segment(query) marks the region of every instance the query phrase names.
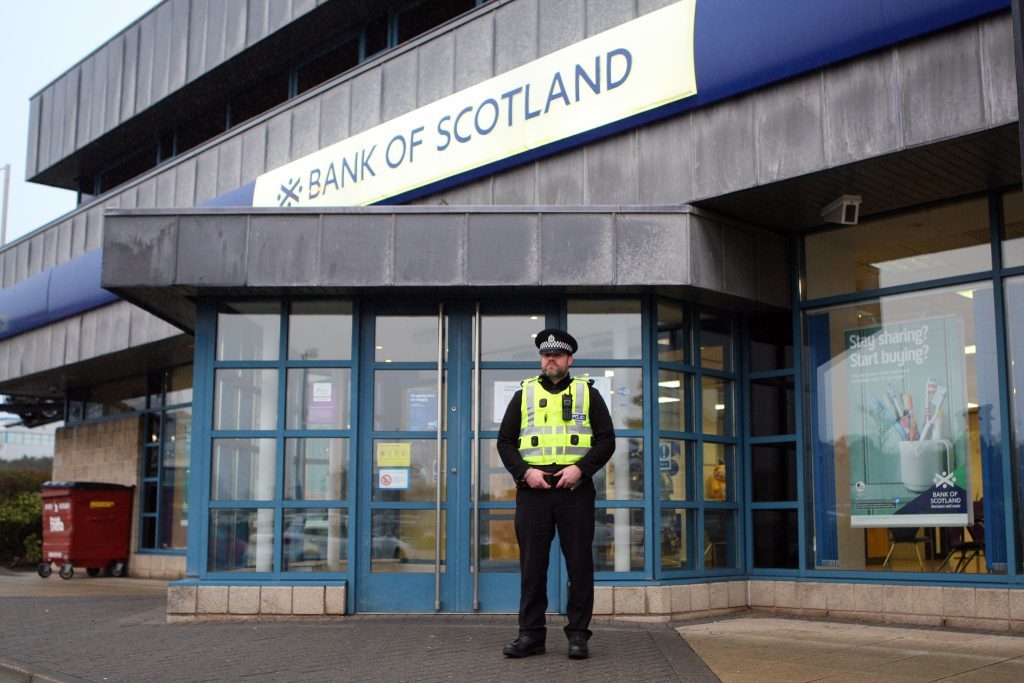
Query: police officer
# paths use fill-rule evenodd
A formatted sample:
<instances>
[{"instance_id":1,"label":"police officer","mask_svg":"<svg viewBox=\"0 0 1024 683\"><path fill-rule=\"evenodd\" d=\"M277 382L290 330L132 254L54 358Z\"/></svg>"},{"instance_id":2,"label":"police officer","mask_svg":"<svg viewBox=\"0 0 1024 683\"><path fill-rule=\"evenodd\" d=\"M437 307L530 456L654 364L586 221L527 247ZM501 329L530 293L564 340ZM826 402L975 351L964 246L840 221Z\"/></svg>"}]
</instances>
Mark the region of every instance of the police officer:
<instances>
[{"instance_id":1,"label":"police officer","mask_svg":"<svg viewBox=\"0 0 1024 683\"><path fill-rule=\"evenodd\" d=\"M504 655L517 658L545 652L548 564L551 542L557 529L569 576L568 622L564 629L569 642L568 657L580 660L587 657L594 597L592 547L595 525L595 489L591 477L610 460L615 448L615 434L608 408L591 381L572 378L568 373L579 345L571 335L559 329L544 329L534 339L541 356L541 375L524 381L507 406L496 443L501 459L517 484L515 529L520 552L521 590L518 638L503 648Z\"/></svg>"}]
</instances>

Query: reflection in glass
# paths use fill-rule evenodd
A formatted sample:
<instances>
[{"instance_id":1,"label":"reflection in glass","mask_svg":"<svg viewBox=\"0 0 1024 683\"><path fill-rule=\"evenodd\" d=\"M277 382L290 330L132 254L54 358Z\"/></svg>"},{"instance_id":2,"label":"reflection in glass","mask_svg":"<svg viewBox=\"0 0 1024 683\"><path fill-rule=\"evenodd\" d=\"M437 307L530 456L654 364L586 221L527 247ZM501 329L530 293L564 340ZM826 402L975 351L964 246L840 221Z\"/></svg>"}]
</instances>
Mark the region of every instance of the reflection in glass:
<instances>
[{"instance_id":1,"label":"reflection in glass","mask_svg":"<svg viewBox=\"0 0 1024 683\"><path fill-rule=\"evenodd\" d=\"M734 485L735 477L733 469L733 447L719 443L704 442L703 446L702 465L703 497L705 501L715 501L719 502L735 499Z\"/></svg>"},{"instance_id":2,"label":"reflection in glass","mask_svg":"<svg viewBox=\"0 0 1024 683\"><path fill-rule=\"evenodd\" d=\"M280 332L280 304L276 302L242 302L238 303L222 303L218 312L216 354L216 360L276 360L279 356Z\"/></svg>"},{"instance_id":3,"label":"reflection in glass","mask_svg":"<svg viewBox=\"0 0 1024 683\"><path fill-rule=\"evenodd\" d=\"M437 370L376 370L374 374L374 429L378 431L436 431L438 414L437 393Z\"/></svg>"},{"instance_id":4,"label":"reflection in glass","mask_svg":"<svg viewBox=\"0 0 1024 683\"><path fill-rule=\"evenodd\" d=\"M193 365L186 365L174 369L167 373L166 401L166 405L171 406L184 403L189 403L192 401L193 377Z\"/></svg>"},{"instance_id":5,"label":"reflection in glass","mask_svg":"<svg viewBox=\"0 0 1024 683\"><path fill-rule=\"evenodd\" d=\"M690 496L687 486L687 455L692 452L693 443L680 440L662 438L660 442L659 462L660 484L660 500L683 501L689 500Z\"/></svg>"},{"instance_id":6,"label":"reflection in glass","mask_svg":"<svg viewBox=\"0 0 1024 683\"><path fill-rule=\"evenodd\" d=\"M595 538L594 547L595 571L612 571L617 572L640 571L644 568L644 529L642 509L611 508L597 508L596 513Z\"/></svg>"},{"instance_id":7,"label":"reflection in glass","mask_svg":"<svg viewBox=\"0 0 1024 683\"><path fill-rule=\"evenodd\" d=\"M1004 533L985 533L1005 528L1004 504L985 489L1005 486L1000 441L1002 413L998 388L994 290L985 282L880 298L807 312L804 322L809 350L808 388L819 397L808 405L813 432L808 451L815 474L815 565L824 568L921 572L938 571L957 541L982 533L985 540L984 561L963 569L992 573L1006 571L1007 550ZM944 489L934 478L942 472L952 472L952 488L961 502L952 508L923 515L920 530L904 525L904 506L930 506L932 488ZM906 538L891 528L909 528Z\"/></svg>"},{"instance_id":8,"label":"reflection in glass","mask_svg":"<svg viewBox=\"0 0 1024 683\"><path fill-rule=\"evenodd\" d=\"M1024 276L1005 280L1005 298L1007 345L1009 361L1009 374L1012 417L1012 451L1019 468L1024 462ZM1017 548L1024 548L1024 527L1017 524ZM1022 519L1019 508L1016 519ZM1018 568L1022 561L1018 558Z\"/></svg>"},{"instance_id":9,"label":"reflection in glass","mask_svg":"<svg viewBox=\"0 0 1024 683\"><path fill-rule=\"evenodd\" d=\"M294 368L287 371L286 429L350 429L350 384L351 370L347 368Z\"/></svg>"},{"instance_id":10,"label":"reflection in glass","mask_svg":"<svg viewBox=\"0 0 1024 683\"><path fill-rule=\"evenodd\" d=\"M704 559L705 567L711 569L735 568L738 564L736 548L736 510L730 510L704 509Z\"/></svg>"},{"instance_id":11,"label":"reflection in glass","mask_svg":"<svg viewBox=\"0 0 1024 683\"><path fill-rule=\"evenodd\" d=\"M750 398L752 409L750 419L751 435L756 437L795 434L796 428L795 381L793 377L777 377L758 380L750 382Z\"/></svg>"},{"instance_id":12,"label":"reflection in glass","mask_svg":"<svg viewBox=\"0 0 1024 683\"><path fill-rule=\"evenodd\" d=\"M660 301L657 308L658 312L658 360L663 362L690 363L690 351L688 327L685 317L685 310L681 305Z\"/></svg>"},{"instance_id":13,"label":"reflection in glass","mask_svg":"<svg viewBox=\"0 0 1024 683\"><path fill-rule=\"evenodd\" d=\"M609 462L593 476L593 480L597 494L597 500L642 500L644 496L644 474L643 439L639 437L616 438L616 450Z\"/></svg>"},{"instance_id":14,"label":"reflection in glass","mask_svg":"<svg viewBox=\"0 0 1024 683\"><path fill-rule=\"evenodd\" d=\"M683 509L662 509L660 517L660 561L662 570L684 570L692 568L687 554L688 540L696 511Z\"/></svg>"},{"instance_id":15,"label":"reflection in glass","mask_svg":"<svg viewBox=\"0 0 1024 683\"><path fill-rule=\"evenodd\" d=\"M274 498L276 451L276 441L272 439L213 439L213 462L211 476L211 498L215 500L270 500Z\"/></svg>"},{"instance_id":16,"label":"reflection in glass","mask_svg":"<svg viewBox=\"0 0 1024 683\"><path fill-rule=\"evenodd\" d=\"M160 480L161 491L159 504L160 528L159 547L165 549L185 549L187 545L187 534L189 521L187 500L189 473L189 457L191 436L192 414L191 407L167 411L164 426L162 469Z\"/></svg>"},{"instance_id":17,"label":"reflection in glass","mask_svg":"<svg viewBox=\"0 0 1024 683\"><path fill-rule=\"evenodd\" d=\"M267 430L277 428L278 371L274 369L256 369L230 368L215 370L215 402L214 429L225 430Z\"/></svg>"},{"instance_id":18,"label":"reflection in glass","mask_svg":"<svg viewBox=\"0 0 1024 683\"><path fill-rule=\"evenodd\" d=\"M1020 189L1003 195L1003 213L1002 258L1004 267L1011 267L1024 265L1024 194Z\"/></svg>"},{"instance_id":19,"label":"reflection in glass","mask_svg":"<svg viewBox=\"0 0 1024 683\"><path fill-rule=\"evenodd\" d=\"M702 367L726 371L732 371L732 325L730 316L701 312L700 317L700 359Z\"/></svg>"},{"instance_id":20,"label":"reflection in glass","mask_svg":"<svg viewBox=\"0 0 1024 683\"><path fill-rule=\"evenodd\" d=\"M505 315L487 314L481 316L481 358L483 362L494 361L526 361L537 362L538 356L534 338L537 332L546 327L544 314L539 313L531 314Z\"/></svg>"},{"instance_id":21,"label":"reflection in glass","mask_svg":"<svg viewBox=\"0 0 1024 683\"><path fill-rule=\"evenodd\" d=\"M514 501L516 496L516 487L513 479L502 463L497 450L496 439L480 439L481 462L480 481L480 493L482 501Z\"/></svg>"},{"instance_id":22,"label":"reflection in glass","mask_svg":"<svg viewBox=\"0 0 1024 683\"><path fill-rule=\"evenodd\" d=\"M728 436L733 434L733 381L704 375L701 377L702 393L702 402L701 406L702 418L702 430L704 434Z\"/></svg>"},{"instance_id":23,"label":"reflection in glass","mask_svg":"<svg viewBox=\"0 0 1024 683\"><path fill-rule=\"evenodd\" d=\"M288 358L295 360L346 360L351 358L352 338L352 303L347 301L306 301L292 303L289 317Z\"/></svg>"},{"instance_id":24,"label":"reflection in glass","mask_svg":"<svg viewBox=\"0 0 1024 683\"><path fill-rule=\"evenodd\" d=\"M245 571L254 572L269 572L273 570L274 515L273 509L211 509L208 552L208 570L215 572Z\"/></svg>"},{"instance_id":25,"label":"reflection in glass","mask_svg":"<svg viewBox=\"0 0 1024 683\"><path fill-rule=\"evenodd\" d=\"M371 571L383 573L434 573L435 561L436 518L434 510L400 510L376 509L371 511ZM443 536L445 532L444 511L442 511L441 527L442 531L441 547L441 571L445 572L445 544Z\"/></svg>"},{"instance_id":26,"label":"reflection in glass","mask_svg":"<svg viewBox=\"0 0 1024 683\"><path fill-rule=\"evenodd\" d=\"M578 356L585 358L616 359L638 359L642 356L641 327L641 302L637 299L613 300L569 299L568 304L568 330L579 343Z\"/></svg>"},{"instance_id":27,"label":"reflection in glass","mask_svg":"<svg viewBox=\"0 0 1024 683\"><path fill-rule=\"evenodd\" d=\"M372 500L390 502L432 502L436 500L437 439L378 439L373 442L374 453L372 474L374 485ZM445 479L442 478L442 500L445 499ZM443 444L441 457L445 459L445 448ZM442 461L442 470L447 467Z\"/></svg>"},{"instance_id":28,"label":"reflection in glass","mask_svg":"<svg viewBox=\"0 0 1024 683\"><path fill-rule=\"evenodd\" d=\"M311 509L284 509L284 528L282 540L283 563L282 570L293 572L347 572L348 511L343 509L329 508Z\"/></svg>"},{"instance_id":29,"label":"reflection in glass","mask_svg":"<svg viewBox=\"0 0 1024 683\"><path fill-rule=\"evenodd\" d=\"M349 460L348 451L348 439L338 438L287 438L285 442L284 498L290 500L343 500L347 497Z\"/></svg>"},{"instance_id":30,"label":"reflection in glass","mask_svg":"<svg viewBox=\"0 0 1024 683\"><path fill-rule=\"evenodd\" d=\"M515 511L506 509L480 509L480 568L482 572L519 572L519 551L515 534L514 523ZM466 547L472 547L471 543Z\"/></svg>"},{"instance_id":31,"label":"reflection in glass","mask_svg":"<svg viewBox=\"0 0 1024 683\"><path fill-rule=\"evenodd\" d=\"M575 367L571 373L574 377L581 377L594 380L593 386L598 390L608 407L615 428L632 429L643 429L643 390L642 369L637 367L596 368L590 367Z\"/></svg>"},{"instance_id":32,"label":"reflection in glass","mask_svg":"<svg viewBox=\"0 0 1024 683\"><path fill-rule=\"evenodd\" d=\"M659 426L661 430L672 431L693 431L690 417L691 413L687 397L691 379L691 375L685 373L669 370L658 370L658 394Z\"/></svg>"},{"instance_id":33,"label":"reflection in glass","mask_svg":"<svg viewBox=\"0 0 1024 683\"><path fill-rule=\"evenodd\" d=\"M807 299L894 286L989 270L992 266L987 198L980 198L877 220L863 220L856 226L807 235L804 242L804 256Z\"/></svg>"},{"instance_id":34,"label":"reflection in glass","mask_svg":"<svg viewBox=\"0 0 1024 683\"><path fill-rule=\"evenodd\" d=\"M438 355L438 315L429 315L425 316L376 316L375 362L431 362L436 363ZM447 323L445 329L445 358L447 358Z\"/></svg>"}]
</instances>

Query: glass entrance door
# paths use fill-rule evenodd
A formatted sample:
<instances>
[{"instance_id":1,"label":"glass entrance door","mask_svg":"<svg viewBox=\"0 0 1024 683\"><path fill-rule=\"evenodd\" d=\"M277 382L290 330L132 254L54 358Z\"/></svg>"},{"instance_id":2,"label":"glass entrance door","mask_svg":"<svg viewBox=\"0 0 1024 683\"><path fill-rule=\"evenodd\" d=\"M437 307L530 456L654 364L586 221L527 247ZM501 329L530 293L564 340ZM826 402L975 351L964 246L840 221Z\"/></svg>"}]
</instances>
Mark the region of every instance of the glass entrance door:
<instances>
[{"instance_id":1,"label":"glass entrance door","mask_svg":"<svg viewBox=\"0 0 1024 683\"><path fill-rule=\"evenodd\" d=\"M555 320L551 306L508 307L475 302L447 302L433 307L370 310L365 314L362 339L361 440L359 447L359 515L358 570L354 587L358 611L444 612L516 612L519 592L518 553L513 525L515 489L497 454L496 436L506 404L521 380L536 373L538 363L532 335ZM549 594L555 599L561 567L556 554L550 563Z\"/></svg>"}]
</instances>

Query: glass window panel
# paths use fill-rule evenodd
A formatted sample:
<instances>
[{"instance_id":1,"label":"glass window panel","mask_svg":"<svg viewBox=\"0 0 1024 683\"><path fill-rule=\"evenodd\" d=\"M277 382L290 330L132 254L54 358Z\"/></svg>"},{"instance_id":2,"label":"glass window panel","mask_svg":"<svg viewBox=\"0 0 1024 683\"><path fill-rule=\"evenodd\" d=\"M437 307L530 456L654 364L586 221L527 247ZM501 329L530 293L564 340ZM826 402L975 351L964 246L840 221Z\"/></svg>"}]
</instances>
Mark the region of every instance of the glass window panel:
<instances>
[{"instance_id":1,"label":"glass window panel","mask_svg":"<svg viewBox=\"0 0 1024 683\"><path fill-rule=\"evenodd\" d=\"M570 299L568 303L568 331L579 343L577 355L584 358L633 359L642 357L642 330L641 301L632 299L611 300Z\"/></svg>"},{"instance_id":2,"label":"glass window panel","mask_svg":"<svg viewBox=\"0 0 1024 683\"><path fill-rule=\"evenodd\" d=\"M353 38L306 63L296 69L297 95L346 71L359 63L359 38Z\"/></svg>"},{"instance_id":3,"label":"glass window panel","mask_svg":"<svg viewBox=\"0 0 1024 683\"><path fill-rule=\"evenodd\" d=\"M695 511L683 509L662 509L660 516L660 562L662 570L685 570L693 568L688 555L688 540L692 535L691 531L694 525Z\"/></svg>"},{"instance_id":4,"label":"glass window panel","mask_svg":"<svg viewBox=\"0 0 1024 683\"><path fill-rule=\"evenodd\" d=\"M294 368L287 371L286 429L350 429L351 370L347 368Z\"/></svg>"},{"instance_id":5,"label":"glass window panel","mask_svg":"<svg viewBox=\"0 0 1024 683\"><path fill-rule=\"evenodd\" d=\"M795 569L799 568L798 543L798 517L797 510L771 510L752 510L753 532L753 565L759 568L776 568Z\"/></svg>"},{"instance_id":6,"label":"glass window panel","mask_svg":"<svg viewBox=\"0 0 1024 683\"><path fill-rule=\"evenodd\" d=\"M414 5L403 11L397 16L396 25L397 43L402 43L427 31L476 6L476 0L441 0L436 2Z\"/></svg>"},{"instance_id":7,"label":"glass window panel","mask_svg":"<svg viewBox=\"0 0 1024 683\"><path fill-rule=\"evenodd\" d=\"M686 309L679 305L662 301L658 303L658 335L657 340L658 360L663 362L686 363L691 363L689 337L689 326L686 319L687 315Z\"/></svg>"},{"instance_id":8,"label":"glass window panel","mask_svg":"<svg viewBox=\"0 0 1024 683\"><path fill-rule=\"evenodd\" d=\"M189 521L187 500L189 473L189 460L192 419L191 407L167 411L165 415L162 470L160 476L160 484L161 488L159 522L160 547L164 549L185 549L187 545L187 534Z\"/></svg>"},{"instance_id":9,"label":"glass window panel","mask_svg":"<svg viewBox=\"0 0 1024 683\"><path fill-rule=\"evenodd\" d=\"M232 368L215 370L215 404L214 429L227 430L268 430L277 428L278 396L278 371L274 369L255 369Z\"/></svg>"},{"instance_id":10,"label":"glass window panel","mask_svg":"<svg viewBox=\"0 0 1024 683\"><path fill-rule=\"evenodd\" d=\"M693 452L694 442L687 442L675 439L662 438L660 442L659 462L660 484L660 500L685 501L690 499L690 493L687 485L688 477L687 455Z\"/></svg>"},{"instance_id":11,"label":"glass window panel","mask_svg":"<svg viewBox=\"0 0 1024 683\"><path fill-rule=\"evenodd\" d=\"M210 526L208 556L208 570L215 572L269 572L273 570L274 518L274 509L211 509L210 514Z\"/></svg>"},{"instance_id":12,"label":"glass window panel","mask_svg":"<svg viewBox=\"0 0 1024 683\"><path fill-rule=\"evenodd\" d=\"M811 435L808 451L815 474L816 565L828 568L919 572L938 570L951 544L987 529L1006 529L1001 497L1003 482L1000 438L1002 411L998 388L998 355L995 347L994 292L989 282L887 297L807 312L804 323L807 336L810 390L818 398L808 404ZM1002 572L1006 569L1005 533L987 534L984 562L973 564L971 571ZM906 526L911 511L921 527ZM1000 490L991 497L985 488L995 485Z\"/></svg>"},{"instance_id":13,"label":"glass window panel","mask_svg":"<svg viewBox=\"0 0 1024 683\"><path fill-rule=\"evenodd\" d=\"M751 446L751 478L752 500L756 502L797 501L797 469L795 444L766 444Z\"/></svg>"},{"instance_id":14,"label":"glass window panel","mask_svg":"<svg viewBox=\"0 0 1024 683\"><path fill-rule=\"evenodd\" d=\"M642 571L644 567L644 534L643 509L611 508L597 508L596 516L594 551L595 571L618 572Z\"/></svg>"},{"instance_id":15,"label":"glass window panel","mask_svg":"<svg viewBox=\"0 0 1024 683\"><path fill-rule=\"evenodd\" d=\"M436 431L438 414L437 391L437 370L376 370L374 374L374 429L378 431Z\"/></svg>"},{"instance_id":16,"label":"glass window panel","mask_svg":"<svg viewBox=\"0 0 1024 683\"><path fill-rule=\"evenodd\" d=\"M863 220L857 226L823 232L807 236L804 242L804 256L807 299L913 283L992 269L987 198L980 198L877 220Z\"/></svg>"},{"instance_id":17,"label":"glass window panel","mask_svg":"<svg viewBox=\"0 0 1024 683\"><path fill-rule=\"evenodd\" d=\"M1024 276L1006 280L1005 289L1006 328L1009 363L1009 379L1011 392L1012 428L1011 432L1014 461L1018 469L1024 466ZM1024 526L1016 524L1017 548L1024 548ZM1019 504L1016 519L1022 519ZM1020 553L1018 553L1018 569L1021 565Z\"/></svg>"},{"instance_id":18,"label":"glass window panel","mask_svg":"<svg viewBox=\"0 0 1024 683\"><path fill-rule=\"evenodd\" d=\"M789 377L750 381L750 400L751 409L750 420L752 437L795 434L796 426L794 378Z\"/></svg>"},{"instance_id":19,"label":"glass window panel","mask_svg":"<svg viewBox=\"0 0 1024 683\"><path fill-rule=\"evenodd\" d=\"M521 388L521 382L525 379L538 376L537 368L530 369L519 369L481 370L481 429L485 431L498 431L501 421L514 393Z\"/></svg>"},{"instance_id":20,"label":"glass window panel","mask_svg":"<svg viewBox=\"0 0 1024 683\"><path fill-rule=\"evenodd\" d=\"M374 439L373 478L373 487L372 500L388 502L432 502L436 501L437 439ZM445 482L442 478L442 501L445 497ZM442 461L446 457L442 446ZM389 479L381 480L386 475ZM445 468L444 461L441 469Z\"/></svg>"},{"instance_id":21,"label":"glass window panel","mask_svg":"<svg viewBox=\"0 0 1024 683\"><path fill-rule=\"evenodd\" d=\"M291 304L289 319L288 358L294 360L347 360L351 358L352 346L352 303L347 301L305 301Z\"/></svg>"},{"instance_id":22,"label":"glass window panel","mask_svg":"<svg viewBox=\"0 0 1024 683\"><path fill-rule=\"evenodd\" d=\"M1011 267L1024 265L1024 193L1019 190L1003 195L1003 213L1002 258L1004 267Z\"/></svg>"},{"instance_id":23,"label":"glass window panel","mask_svg":"<svg viewBox=\"0 0 1024 683\"><path fill-rule=\"evenodd\" d=\"M276 441L272 439L213 439L213 464L211 476L211 497L215 500L270 500L274 498L276 459Z\"/></svg>"},{"instance_id":24,"label":"glass window panel","mask_svg":"<svg viewBox=\"0 0 1024 683\"><path fill-rule=\"evenodd\" d=\"M285 467L284 498L290 500L342 500L347 499L349 463L349 440L340 438L287 438L285 442Z\"/></svg>"},{"instance_id":25,"label":"glass window panel","mask_svg":"<svg viewBox=\"0 0 1024 683\"><path fill-rule=\"evenodd\" d=\"M148 415L148 427L146 441L149 444L158 444L160 440L161 428L161 413L154 412Z\"/></svg>"},{"instance_id":26,"label":"glass window panel","mask_svg":"<svg viewBox=\"0 0 1024 683\"><path fill-rule=\"evenodd\" d=\"M290 572L347 572L348 524L348 510L333 508L309 509L284 509L284 529L282 539L282 549L283 555L282 570Z\"/></svg>"},{"instance_id":27,"label":"glass window panel","mask_svg":"<svg viewBox=\"0 0 1024 683\"><path fill-rule=\"evenodd\" d=\"M436 516L434 510L398 510L376 509L371 511L371 571L383 573L431 573L435 571ZM441 532L441 571L445 572L445 514L442 509Z\"/></svg>"},{"instance_id":28,"label":"glass window panel","mask_svg":"<svg viewBox=\"0 0 1024 683\"><path fill-rule=\"evenodd\" d=\"M507 509L481 509L480 514L480 572L503 572L507 573L519 571L519 550L516 538L514 524L515 511ZM471 539L466 539L467 547L472 547Z\"/></svg>"},{"instance_id":29,"label":"glass window panel","mask_svg":"<svg viewBox=\"0 0 1024 683\"><path fill-rule=\"evenodd\" d=\"M693 431L690 403L687 399L692 380L692 375L670 370L658 370L658 392L659 428L664 431Z\"/></svg>"},{"instance_id":30,"label":"glass window panel","mask_svg":"<svg viewBox=\"0 0 1024 683\"><path fill-rule=\"evenodd\" d=\"M375 351L375 362L431 362L436 363L438 355L438 315L426 316L376 316ZM445 354L447 358L447 323L446 325Z\"/></svg>"},{"instance_id":31,"label":"glass window panel","mask_svg":"<svg viewBox=\"0 0 1024 683\"><path fill-rule=\"evenodd\" d=\"M516 500L516 485L510 474L505 468L497 452L497 439L481 439L480 444L482 465L480 477L480 493L482 501L502 501L511 502Z\"/></svg>"},{"instance_id":32,"label":"glass window panel","mask_svg":"<svg viewBox=\"0 0 1024 683\"><path fill-rule=\"evenodd\" d=\"M148 549L152 549L156 548L156 517L147 515L142 518L142 531L141 548Z\"/></svg>"},{"instance_id":33,"label":"glass window panel","mask_svg":"<svg viewBox=\"0 0 1024 683\"><path fill-rule=\"evenodd\" d=\"M154 478L158 477L159 471L159 460L160 452L158 447L154 445L145 448L144 453L144 467L143 476L146 478Z\"/></svg>"},{"instance_id":34,"label":"glass window panel","mask_svg":"<svg viewBox=\"0 0 1024 683\"><path fill-rule=\"evenodd\" d=\"M276 302L245 302L231 304L223 303L218 314L216 360L276 360L279 356L280 334L280 305Z\"/></svg>"},{"instance_id":35,"label":"glass window panel","mask_svg":"<svg viewBox=\"0 0 1024 683\"><path fill-rule=\"evenodd\" d=\"M732 323L730 316L703 312L700 315L700 359L702 367L726 371L733 371Z\"/></svg>"},{"instance_id":36,"label":"glass window panel","mask_svg":"<svg viewBox=\"0 0 1024 683\"><path fill-rule=\"evenodd\" d=\"M187 365L173 369L167 373L167 385L166 390L167 396L166 405L174 405L186 403L191 403L193 394L193 365Z\"/></svg>"},{"instance_id":37,"label":"glass window panel","mask_svg":"<svg viewBox=\"0 0 1024 683\"><path fill-rule=\"evenodd\" d=\"M753 315L748 318L749 351L750 372L761 372L793 368L792 314L789 310Z\"/></svg>"},{"instance_id":38,"label":"glass window panel","mask_svg":"<svg viewBox=\"0 0 1024 683\"><path fill-rule=\"evenodd\" d=\"M533 314L517 314L501 315L493 314L481 315L481 361L522 361L539 362L539 355L534 340L537 332L546 327L544 315L538 312Z\"/></svg>"},{"instance_id":39,"label":"glass window panel","mask_svg":"<svg viewBox=\"0 0 1024 683\"><path fill-rule=\"evenodd\" d=\"M644 496L644 472L643 439L639 437L616 438L616 450L609 462L594 475L593 480L597 494L597 500L642 500Z\"/></svg>"},{"instance_id":40,"label":"glass window panel","mask_svg":"<svg viewBox=\"0 0 1024 683\"><path fill-rule=\"evenodd\" d=\"M702 376L701 380L702 390L702 399L701 408L702 416L701 427L704 434L728 436L733 435L733 414L734 410L733 395L733 381L714 377Z\"/></svg>"},{"instance_id":41,"label":"glass window panel","mask_svg":"<svg viewBox=\"0 0 1024 683\"><path fill-rule=\"evenodd\" d=\"M706 569L717 569L734 568L738 566L736 526L737 515L735 510L718 510L704 509L704 563Z\"/></svg>"},{"instance_id":42,"label":"glass window panel","mask_svg":"<svg viewBox=\"0 0 1024 683\"><path fill-rule=\"evenodd\" d=\"M596 368L590 367L575 367L571 371L572 376L593 379L595 388L600 392L609 410L615 428L630 429L643 429L643 390L642 369L637 367Z\"/></svg>"},{"instance_id":43,"label":"glass window panel","mask_svg":"<svg viewBox=\"0 0 1024 683\"><path fill-rule=\"evenodd\" d=\"M707 442L703 443L702 468L703 500L708 501L731 501L736 499L733 447L728 445Z\"/></svg>"},{"instance_id":44,"label":"glass window panel","mask_svg":"<svg viewBox=\"0 0 1024 683\"><path fill-rule=\"evenodd\" d=\"M158 486L156 482L145 482L143 485L143 513L156 513L158 505Z\"/></svg>"}]
</instances>

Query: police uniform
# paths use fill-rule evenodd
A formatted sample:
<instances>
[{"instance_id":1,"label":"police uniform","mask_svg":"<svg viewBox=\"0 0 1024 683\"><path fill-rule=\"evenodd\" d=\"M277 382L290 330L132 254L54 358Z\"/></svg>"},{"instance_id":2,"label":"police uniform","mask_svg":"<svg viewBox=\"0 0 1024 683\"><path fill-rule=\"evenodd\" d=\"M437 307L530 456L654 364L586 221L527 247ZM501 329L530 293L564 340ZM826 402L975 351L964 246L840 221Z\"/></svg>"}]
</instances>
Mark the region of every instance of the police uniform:
<instances>
[{"instance_id":1,"label":"police uniform","mask_svg":"<svg viewBox=\"0 0 1024 683\"><path fill-rule=\"evenodd\" d=\"M591 477L608 462L615 449L615 434L608 408L591 381L566 376L556 384L543 375L525 380L508 405L498 434L497 447L503 463L517 483L515 529L520 551L521 591L518 640L504 648L506 656L517 657L544 652L548 559L556 528L569 575L568 623L564 629L570 643L569 657L586 658L593 606L593 561L592 548L595 524L595 489ZM525 482L526 473L531 468L552 474L574 463L584 474L574 489L554 487L555 477L546 478L552 489L531 489ZM535 342L541 354L557 352L573 355L578 347L576 340L563 331L551 329L538 333Z\"/></svg>"}]
</instances>

